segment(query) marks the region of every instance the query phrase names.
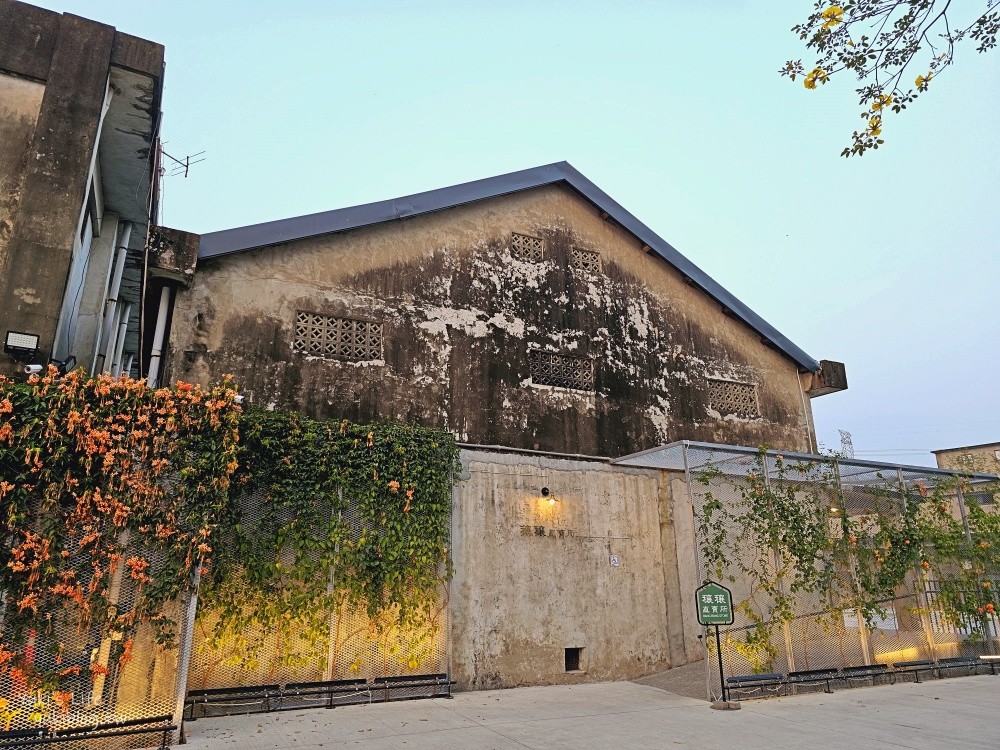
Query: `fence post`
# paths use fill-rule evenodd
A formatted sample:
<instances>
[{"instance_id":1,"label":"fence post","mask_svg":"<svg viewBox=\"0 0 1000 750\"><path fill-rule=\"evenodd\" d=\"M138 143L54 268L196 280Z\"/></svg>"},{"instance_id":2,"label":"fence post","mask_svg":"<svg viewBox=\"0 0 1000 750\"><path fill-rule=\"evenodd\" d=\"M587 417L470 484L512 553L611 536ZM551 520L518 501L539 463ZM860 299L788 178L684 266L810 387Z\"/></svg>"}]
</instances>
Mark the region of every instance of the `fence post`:
<instances>
[{"instance_id":1,"label":"fence post","mask_svg":"<svg viewBox=\"0 0 1000 750\"><path fill-rule=\"evenodd\" d=\"M955 475L956 483L957 497L964 535L970 550L972 546L972 538L962 485L962 479ZM990 619L988 615L984 614L978 618L984 647L995 654L995 646ZM980 596L980 589L983 583L982 577L977 570L975 579L977 588L976 596Z\"/></svg>"},{"instance_id":2,"label":"fence post","mask_svg":"<svg viewBox=\"0 0 1000 750\"><path fill-rule=\"evenodd\" d=\"M795 671L794 651L790 623L785 620L782 624L783 639L785 646L787 671ZM769 453L763 451L762 468L764 488L770 498L771 486L768 463ZM776 547L772 547L772 556L776 574L781 568L781 560L779 551ZM785 592L783 583L778 578L777 583L780 593L784 596ZM769 498L769 506L771 505Z\"/></svg>"},{"instance_id":3,"label":"fence post","mask_svg":"<svg viewBox=\"0 0 1000 750\"><path fill-rule=\"evenodd\" d=\"M929 600L927 596L927 586L923 572L918 568L914 568L914 598L918 606L918 611L928 651L927 656L930 660L936 658L936 645L929 615L930 607ZM902 469L897 466L897 477L901 499L901 508L904 515L908 512L908 494Z\"/></svg>"},{"instance_id":4,"label":"fence post","mask_svg":"<svg viewBox=\"0 0 1000 750\"><path fill-rule=\"evenodd\" d=\"M326 663L323 680L334 680L335 663L337 651L337 631L336 624L339 612L336 607L332 606L333 598L332 596L335 590L335 581L336 569L332 567L327 571L328 579L326 592L331 606L328 627L328 643ZM338 488L338 507L336 511L336 517L338 521L342 521L343 493L343 488L341 484ZM340 547L338 542L334 551L339 553ZM332 511L331 520L335 516Z\"/></svg>"},{"instance_id":5,"label":"fence post","mask_svg":"<svg viewBox=\"0 0 1000 750\"><path fill-rule=\"evenodd\" d=\"M866 628L858 606L861 596L860 584L858 579L856 553L852 548L849 554L849 572L855 595L854 610L858 633L858 637L864 664L872 663L871 649ZM839 460L834 456L833 463L840 510L843 519L842 523L847 524L848 512Z\"/></svg>"},{"instance_id":6,"label":"fence post","mask_svg":"<svg viewBox=\"0 0 1000 750\"><path fill-rule=\"evenodd\" d=\"M178 734L183 735L182 724L183 720L187 681L190 666L193 643L194 628L198 602L198 596L203 560L199 558L197 562L191 589L185 605L180 641L177 670L174 714L172 723L179 727Z\"/></svg>"},{"instance_id":7,"label":"fence post","mask_svg":"<svg viewBox=\"0 0 1000 750\"><path fill-rule=\"evenodd\" d=\"M692 485L688 451L689 441L684 440L682 444L682 450L686 490L691 503L692 517L692 527L694 534L693 553L696 576L698 581L704 580L705 576L701 566L699 551L698 525L696 516L694 491ZM705 676L706 694L709 700L713 700L712 693L712 664L709 651L707 626L698 626L702 632L699 637L705 649ZM721 653L721 644L717 644L719 648Z\"/></svg>"}]
</instances>

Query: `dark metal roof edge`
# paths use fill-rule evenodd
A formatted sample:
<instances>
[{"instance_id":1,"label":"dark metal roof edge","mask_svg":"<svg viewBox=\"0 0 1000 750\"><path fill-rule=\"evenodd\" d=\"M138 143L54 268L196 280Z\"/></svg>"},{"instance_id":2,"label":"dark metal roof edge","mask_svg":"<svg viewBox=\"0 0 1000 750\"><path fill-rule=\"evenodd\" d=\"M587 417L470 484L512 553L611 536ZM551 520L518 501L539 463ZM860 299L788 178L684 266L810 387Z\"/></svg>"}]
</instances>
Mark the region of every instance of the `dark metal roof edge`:
<instances>
[{"instance_id":1,"label":"dark metal roof edge","mask_svg":"<svg viewBox=\"0 0 1000 750\"><path fill-rule=\"evenodd\" d=\"M948 448L939 449L930 451L932 454L936 454L964 450L970 450L982 448L987 448L996 446L1000 448L1000 442L993 442Z\"/></svg>"},{"instance_id":2,"label":"dark metal roof edge","mask_svg":"<svg viewBox=\"0 0 1000 750\"><path fill-rule=\"evenodd\" d=\"M561 168L567 165L563 162L487 178L392 199L209 233L201 235L199 258L205 259L322 235L335 233L446 209L547 185L566 179Z\"/></svg>"},{"instance_id":3,"label":"dark metal roof edge","mask_svg":"<svg viewBox=\"0 0 1000 750\"><path fill-rule=\"evenodd\" d=\"M965 472L958 470L884 462L868 461L861 459L827 455L767 449L767 456L781 456L784 460L799 461L835 461L839 464L863 468L884 469L895 469L936 475L959 476L977 480L993 481L1000 480L1000 476L988 474ZM753 455L760 453L760 448L703 442L682 440L613 459L609 462L614 465L629 465L624 462L662 451L676 449L684 446L696 450L725 452L734 454Z\"/></svg>"},{"instance_id":4,"label":"dark metal roof edge","mask_svg":"<svg viewBox=\"0 0 1000 750\"><path fill-rule=\"evenodd\" d=\"M567 162L564 161L394 199L204 234L200 240L199 259L203 260L306 238L345 231L450 208L560 182L564 182L604 212L721 305L725 311L743 322L805 370L818 372L821 364L788 339Z\"/></svg>"}]
</instances>

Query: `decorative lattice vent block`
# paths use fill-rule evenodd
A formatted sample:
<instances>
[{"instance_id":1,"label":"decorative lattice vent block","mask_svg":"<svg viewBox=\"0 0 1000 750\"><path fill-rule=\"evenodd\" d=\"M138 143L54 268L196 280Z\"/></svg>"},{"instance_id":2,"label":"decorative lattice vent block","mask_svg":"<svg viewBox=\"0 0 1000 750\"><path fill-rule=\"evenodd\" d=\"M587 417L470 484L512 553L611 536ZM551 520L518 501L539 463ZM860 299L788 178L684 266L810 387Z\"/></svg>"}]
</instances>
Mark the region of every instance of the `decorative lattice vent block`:
<instances>
[{"instance_id":1,"label":"decorative lattice vent block","mask_svg":"<svg viewBox=\"0 0 1000 750\"><path fill-rule=\"evenodd\" d=\"M570 264L572 268L595 274L600 274L602 269L601 257L600 253L579 248L573 247L570 251Z\"/></svg>"},{"instance_id":2,"label":"decorative lattice vent block","mask_svg":"<svg viewBox=\"0 0 1000 750\"><path fill-rule=\"evenodd\" d=\"M517 258L524 261L533 262L539 262L543 260L544 252L544 245L543 240L531 236L515 233L511 234L511 253Z\"/></svg>"},{"instance_id":3,"label":"decorative lattice vent block","mask_svg":"<svg viewBox=\"0 0 1000 750\"><path fill-rule=\"evenodd\" d=\"M382 324L376 322L331 316L299 311L297 313L292 348L294 352L316 357L352 361L382 360Z\"/></svg>"},{"instance_id":4,"label":"decorative lattice vent block","mask_svg":"<svg viewBox=\"0 0 1000 750\"><path fill-rule=\"evenodd\" d=\"M711 408L723 416L733 415L743 419L756 419L761 417L756 388L754 384L726 380L708 379L709 400Z\"/></svg>"},{"instance_id":5,"label":"decorative lattice vent block","mask_svg":"<svg viewBox=\"0 0 1000 750\"><path fill-rule=\"evenodd\" d=\"M532 349L529 352L530 373L533 384L554 386L589 391L594 391L594 369L593 362L590 358L568 356Z\"/></svg>"}]
</instances>

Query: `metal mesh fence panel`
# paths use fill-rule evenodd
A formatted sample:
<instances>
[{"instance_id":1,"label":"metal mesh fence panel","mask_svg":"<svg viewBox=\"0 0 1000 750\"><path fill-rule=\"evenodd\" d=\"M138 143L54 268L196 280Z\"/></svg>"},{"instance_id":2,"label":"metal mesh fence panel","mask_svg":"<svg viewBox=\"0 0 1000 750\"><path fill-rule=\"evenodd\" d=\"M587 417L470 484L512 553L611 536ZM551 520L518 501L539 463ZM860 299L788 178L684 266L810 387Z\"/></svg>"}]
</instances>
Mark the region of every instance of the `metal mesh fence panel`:
<instances>
[{"instance_id":1,"label":"metal mesh fence panel","mask_svg":"<svg viewBox=\"0 0 1000 750\"><path fill-rule=\"evenodd\" d=\"M798 454L789 455L705 444L683 444L683 451L668 448L660 457L640 457L635 463L685 470L695 518L700 578L721 582L732 591L734 623L720 628L718 644L712 627L706 630L706 676L710 698L722 698L721 677L781 674L783 685L758 680L750 693L760 695L790 689L829 689L831 679L851 685L838 670L997 652L997 615L992 605L979 616L957 624L944 603L965 596L928 579L919 557L933 557L931 549L921 551L912 526L916 507L932 496L945 520L965 523L965 541L973 543L963 491L983 497L986 478L959 481L947 472ZM970 586L988 590L998 584L996 571L983 571ZM828 670L829 674L790 679L790 674ZM723 675L719 675L718 656L721 649Z\"/></svg>"},{"instance_id":2,"label":"metal mesh fence panel","mask_svg":"<svg viewBox=\"0 0 1000 750\"><path fill-rule=\"evenodd\" d=\"M330 583L327 598L316 602L304 627L296 622L287 627L282 621L281 602L297 595L292 582L287 589L268 593L273 601L260 600L260 606L278 609L268 625L257 621L219 634L219 611L199 605L190 666L187 678L188 699L207 692L217 696L210 702L192 704L189 719L205 716L421 697L444 692L449 671L447 587L442 569L438 600L427 610L406 613L402 618L396 606L370 612L364 601L358 601L333 586L336 571L318 565L311 574ZM292 519L273 516L262 494L244 496L239 502L242 525L251 530L263 523L289 523ZM365 525L359 505L348 498L340 510L326 510L332 524L345 525L352 540L379 532ZM279 556L290 566L296 550L284 548ZM248 602L260 596L248 587L243 593Z\"/></svg>"},{"instance_id":3,"label":"metal mesh fence panel","mask_svg":"<svg viewBox=\"0 0 1000 750\"><path fill-rule=\"evenodd\" d=\"M29 606L27 602L0 601L1 643L20 645L20 654L0 677L0 747L52 746L103 749L145 747L161 744L167 736L163 729L171 725L177 697L177 640L168 642L147 622L131 623L141 582L129 575L128 560L141 559L150 562L144 572L154 578L162 571L163 561L154 551L122 538L124 549L119 562L110 561L109 615L81 623L67 614L53 616L36 628L18 631L4 615L9 609ZM85 586L102 571L95 570L89 557L79 557L77 579ZM171 602L156 614L171 622L179 622L180 603ZM45 524L35 505L28 514L38 524ZM8 476L7 467L0 466L0 478ZM15 541L8 537L5 542L9 547Z\"/></svg>"}]
</instances>

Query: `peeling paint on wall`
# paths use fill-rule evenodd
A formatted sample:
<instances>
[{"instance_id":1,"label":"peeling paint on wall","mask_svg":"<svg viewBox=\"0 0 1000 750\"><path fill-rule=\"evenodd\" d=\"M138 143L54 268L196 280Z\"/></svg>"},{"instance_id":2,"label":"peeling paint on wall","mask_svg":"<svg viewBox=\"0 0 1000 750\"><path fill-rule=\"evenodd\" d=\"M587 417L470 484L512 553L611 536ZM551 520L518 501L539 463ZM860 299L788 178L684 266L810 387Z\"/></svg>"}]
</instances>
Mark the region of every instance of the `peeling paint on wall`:
<instances>
[{"instance_id":1,"label":"peeling paint on wall","mask_svg":"<svg viewBox=\"0 0 1000 750\"><path fill-rule=\"evenodd\" d=\"M172 337L172 377L202 380L233 372L252 401L280 408L299 408L319 418L397 419L444 427L470 442L595 455L622 455L679 438L808 449L799 377L793 362L761 344L756 333L727 317L703 293L682 283L674 269L641 253L632 237L600 220L586 203L565 189L549 187L473 205L407 220L212 260L198 269L192 289L179 295ZM356 363L295 355L290 349L297 310L382 322L384 360ZM533 384L528 361L529 348L594 360L593 392ZM709 376L758 383L762 419L734 420L709 413L706 380ZM511 254L510 232L524 232L545 240L544 258L539 262L525 262ZM569 253L574 246L601 253L601 273L569 266ZM190 323L199 315L205 335L195 341Z\"/></svg>"}]
</instances>

